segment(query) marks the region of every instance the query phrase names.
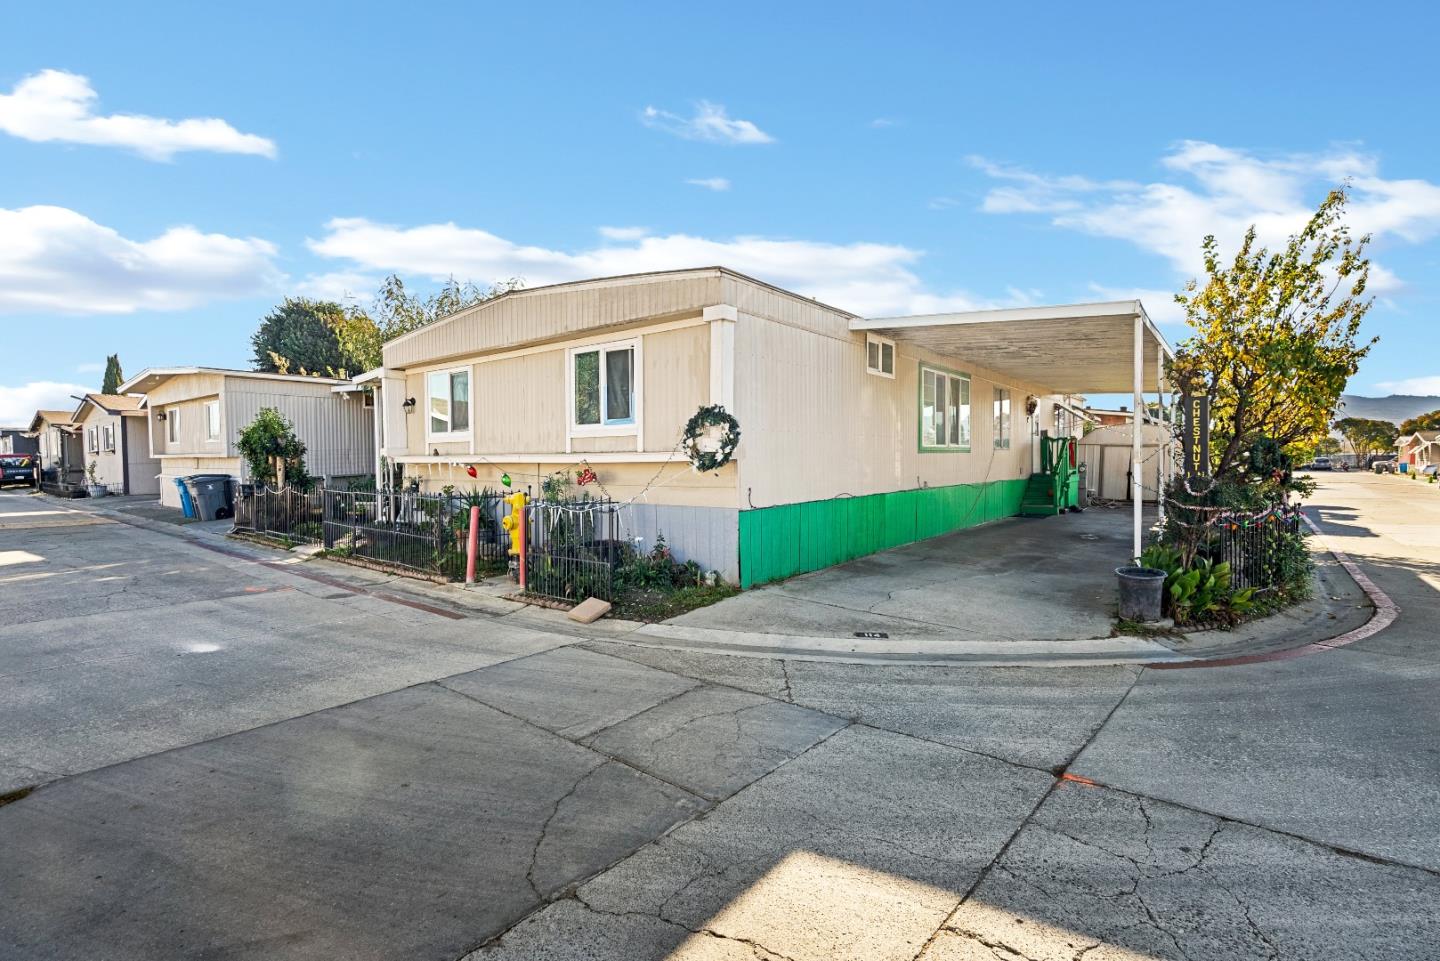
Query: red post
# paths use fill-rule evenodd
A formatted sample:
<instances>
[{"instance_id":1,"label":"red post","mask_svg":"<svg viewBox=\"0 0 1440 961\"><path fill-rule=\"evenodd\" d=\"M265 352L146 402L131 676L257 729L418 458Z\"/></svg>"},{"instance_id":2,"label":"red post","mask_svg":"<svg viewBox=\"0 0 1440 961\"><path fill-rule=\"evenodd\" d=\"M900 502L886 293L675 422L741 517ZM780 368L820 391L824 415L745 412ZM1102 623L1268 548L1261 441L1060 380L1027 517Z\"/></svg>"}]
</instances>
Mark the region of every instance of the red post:
<instances>
[{"instance_id":1,"label":"red post","mask_svg":"<svg viewBox=\"0 0 1440 961\"><path fill-rule=\"evenodd\" d=\"M478 547L478 535L480 511L479 505L472 505L470 511L467 550L466 584L473 584L475 580L476 559Z\"/></svg>"},{"instance_id":2,"label":"red post","mask_svg":"<svg viewBox=\"0 0 1440 961\"><path fill-rule=\"evenodd\" d=\"M519 587L522 592L527 589L526 533L528 526L528 508L522 507L520 511L520 523L515 535L518 539L518 563Z\"/></svg>"}]
</instances>

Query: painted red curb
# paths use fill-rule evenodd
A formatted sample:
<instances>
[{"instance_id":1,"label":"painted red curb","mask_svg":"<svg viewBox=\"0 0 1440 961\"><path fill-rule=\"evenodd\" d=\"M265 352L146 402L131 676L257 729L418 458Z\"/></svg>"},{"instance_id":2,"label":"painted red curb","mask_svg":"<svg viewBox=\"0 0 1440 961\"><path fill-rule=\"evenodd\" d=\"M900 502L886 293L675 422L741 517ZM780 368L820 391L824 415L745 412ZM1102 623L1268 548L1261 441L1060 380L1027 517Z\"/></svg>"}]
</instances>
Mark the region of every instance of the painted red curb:
<instances>
[{"instance_id":1,"label":"painted red curb","mask_svg":"<svg viewBox=\"0 0 1440 961\"><path fill-rule=\"evenodd\" d=\"M1399 615L1399 608L1359 567L1346 553L1335 547L1312 519L1302 511L1301 517L1316 536L1366 594L1374 608L1374 613L1366 623L1336 637L1280 651L1215 659L1183 662L1160 662L1144 665L1149 668L1163 670L1224 667L1286 660L1337 649L1373 636L1391 625Z\"/></svg>"}]
</instances>

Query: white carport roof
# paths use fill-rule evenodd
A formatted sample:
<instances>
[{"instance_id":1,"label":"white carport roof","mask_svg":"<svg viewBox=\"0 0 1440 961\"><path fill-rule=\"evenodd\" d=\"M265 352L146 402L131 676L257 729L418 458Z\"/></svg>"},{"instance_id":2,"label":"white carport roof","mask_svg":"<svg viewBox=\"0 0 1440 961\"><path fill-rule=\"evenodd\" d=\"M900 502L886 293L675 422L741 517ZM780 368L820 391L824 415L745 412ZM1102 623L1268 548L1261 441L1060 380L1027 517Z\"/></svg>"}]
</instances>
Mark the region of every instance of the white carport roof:
<instances>
[{"instance_id":1,"label":"white carport roof","mask_svg":"<svg viewBox=\"0 0 1440 961\"><path fill-rule=\"evenodd\" d=\"M1158 390L1161 356L1173 358L1173 351L1150 319L1139 300L1006 309L852 320L851 330L871 332L959 358L1027 382L1039 384L1058 394L1105 393L1131 393L1134 389L1134 342L1139 318L1143 353L1143 391Z\"/></svg>"}]
</instances>

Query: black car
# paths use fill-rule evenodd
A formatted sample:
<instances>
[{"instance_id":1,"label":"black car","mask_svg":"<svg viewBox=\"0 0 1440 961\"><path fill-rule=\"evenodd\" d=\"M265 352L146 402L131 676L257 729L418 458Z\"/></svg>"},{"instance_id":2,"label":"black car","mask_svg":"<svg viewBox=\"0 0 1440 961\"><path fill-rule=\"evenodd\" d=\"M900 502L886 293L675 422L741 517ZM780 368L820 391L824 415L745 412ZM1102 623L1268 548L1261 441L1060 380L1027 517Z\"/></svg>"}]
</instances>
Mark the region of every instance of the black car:
<instances>
[{"instance_id":1,"label":"black car","mask_svg":"<svg viewBox=\"0 0 1440 961\"><path fill-rule=\"evenodd\" d=\"M16 455L0 455L0 486L13 483L34 484L38 465L35 457L31 454L20 454Z\"/></svg>"}]
</instances>

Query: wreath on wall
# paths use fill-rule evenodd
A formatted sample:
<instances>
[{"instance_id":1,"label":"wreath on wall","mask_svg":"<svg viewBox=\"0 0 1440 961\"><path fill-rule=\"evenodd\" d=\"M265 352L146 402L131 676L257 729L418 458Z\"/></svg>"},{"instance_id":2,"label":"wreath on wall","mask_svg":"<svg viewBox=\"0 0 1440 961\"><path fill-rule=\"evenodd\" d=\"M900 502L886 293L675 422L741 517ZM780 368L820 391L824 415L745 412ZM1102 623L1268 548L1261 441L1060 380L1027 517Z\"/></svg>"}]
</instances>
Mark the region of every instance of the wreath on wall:
<instances>
[{"instance_id":1,"label":"wreath on wall","mask_svg":"<svg viewBox=\"0 0 1440 961\"><path fill-rule=\"evenodd\" d=\"M701 408L691 417L685 426L681 444L683 450L697 472L709 472L718 470L731 460L742 435L738 421L720 405L710 405Z\"/></svg>"}]
</instances>

